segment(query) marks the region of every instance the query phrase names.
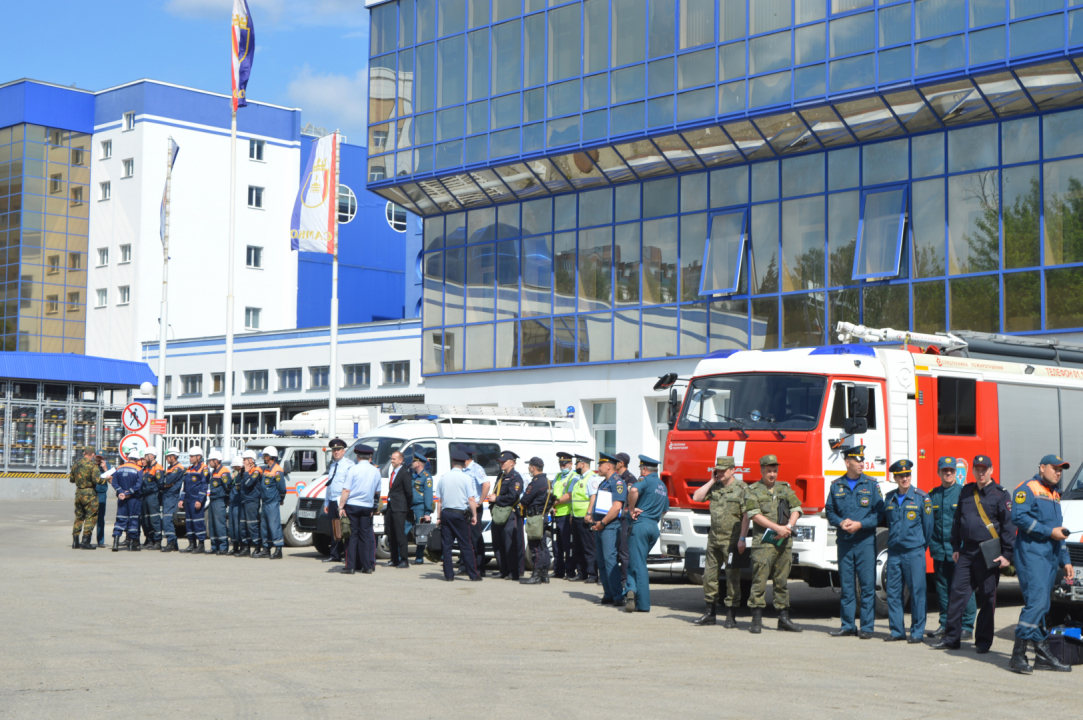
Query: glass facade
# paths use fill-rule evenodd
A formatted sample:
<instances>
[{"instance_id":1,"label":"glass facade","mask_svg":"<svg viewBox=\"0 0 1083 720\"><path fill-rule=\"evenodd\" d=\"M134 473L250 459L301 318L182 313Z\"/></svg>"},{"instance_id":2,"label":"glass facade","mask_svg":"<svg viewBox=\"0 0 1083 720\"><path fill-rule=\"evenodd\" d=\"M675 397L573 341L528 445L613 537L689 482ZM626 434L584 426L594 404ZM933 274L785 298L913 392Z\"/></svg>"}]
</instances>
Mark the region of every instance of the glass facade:
<instances>
[{"instance_id":1,"label":"glass facade","mask_svg":"<svg viewBox=\"0 0 1083 720\"><path fill-rule=\"evenodd\" d=\"M90 135L28 124L22 124L0 129L0 266L0 298L3 318L2 349L10 351L85 353L88 223L90 195Z\"/></svg>"}]
</instances>

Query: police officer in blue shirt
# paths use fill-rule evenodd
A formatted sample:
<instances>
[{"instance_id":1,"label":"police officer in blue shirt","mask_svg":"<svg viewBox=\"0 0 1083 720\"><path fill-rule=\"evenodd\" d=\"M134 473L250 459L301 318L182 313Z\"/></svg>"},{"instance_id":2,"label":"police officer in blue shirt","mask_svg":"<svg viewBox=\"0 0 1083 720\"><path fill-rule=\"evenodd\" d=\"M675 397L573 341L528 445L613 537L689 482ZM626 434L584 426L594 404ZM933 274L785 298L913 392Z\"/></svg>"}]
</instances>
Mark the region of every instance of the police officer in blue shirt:
<instances>
[{"instance_id":1,"label":"police officer in blue shirt","mask_svg":"<svg viewBox=\"0 0 1083 720\"><path fill-rule=\"evenodd\" d=\"M906 458L893 463L889 470L898 486L895 490L890 491L885 499L885 521L888 528L888 554L885 583L889 616L890 633L885 641L899 641L907 639L903 612L904 586L910 589L911 609L911 625L909 643L914 644L922 642L926 620L926 572L925 551L930 540L933 525L932 504L928 494L911 484L913 462Z\"/></svg>"},{"instance_id":2,"label":"police officer in blue shirt","mask_svg":"<svg viewBox=\"0 0 1083 720\"><path fill-rule=\"evenodd\" d=\"M485 470L477 461L478 451L474 444L460 448L468 457L463 470L475 479L475 496L478 500L478 508L482 508L481 501L488 496L490 488L490 482ZM484 567L486 563L486 545L483 535L483 524L481 515L479 510L479 522L471 526L470 530L475 548L475 557L477 561L480 575L484 577L485 573ZM460 566L464 566L464 562L460 556Z\"/></svg>"},{"instance_id":3,"label":"police officer in blue shirt","mask_svg":"<svg viewBox=\"0 0 1083 720\"><path fill-rule=\"evenodd\" d=\"M344 574L354 574L359 566L363 574L371 574L375 568L375 540L372 517L380 498L382 481L379 470L370 462L375 451L372 447L362 443L355 446L354 451L358 458L357 463L348 470L347 475L339 502L339 517L349 517L351 533Z\"/></svg>"},{"instance_id":4,"label":"police officer in blue shirt","mask_svg":"<svg viewBox=\"0 0 1083 720\"><path fill-rule=\"evenodd\" d=\"M1074 578L1074 569L1065 542L1070 531L1064 527L1059 494L1057 490L1063 471L1071 466L1052 453L1041 458L1037 475L1016 487L1010 520L1018 530L1014 550L1015 564L1025 604L1021 611L1015 632L1015 645L1010 663L1011 671L1029 675L1032 671L1026 656L1028 642L1034 643L1035 668L1065 672L1071 671L1071 667L1052 654L1048 643L1045 617L1050 607L1050 599L1059 566L1063 566L1067 577Z\"/></svg>"},{"instance_id":5,"label":"police officer in blue shirt","mask_svg":"<svg viewBox=\"0 0 1083 720\"><path fill-rule=\"evenodd\" d=\"M431 516L434 509L433 480L428 470L428 459L422 448L415 448L410 464L412 475L412 499L411 510L414 522L419 524L431 522ZM426 543L417 541L414 564L419 565L424 563L424 555Z\"/></svg>"},{"instance_id":6,"label":"police officer in blue shirt","mask_svg":"<svg viewBox=\"0 0 1083 720\"><path fill-rule=\"evenodd\" d=\"M650 612L650 594L647 556L659 537L659 524L662 517L669 508L668 491L657 475L659 461L644 455L639 455L640 480L628 489L628 513L631 523L629 533L629 570L625 596L625 612Z\"/></svg>"},{"instance_id":7,"label":"police officer in blue shirt","mask_svg":"<svg viewBox=\"0 0 1083 720\"><path fill-rule=\"evenodd\" d=\"M939 607L939 625L937 631L927 633L929 637L943 638L947 631L947 619L951 588L956 568L951 541L952 528L956 509L963 484L957 481L956 471L957 463L954 457L947 456L938 458L937 470L941 484L929 491L933 513L933 529L930 541L930 552L933 562L934 579ZM975 596L971 594L962 618L962 640L972 640L976 611Z\"/></svg>"},{"instance_id":8,"label":"police officer in blue shirt","mask_svg":"<svg viewBox=\"0 0 1083 720\"><path fill-rule=\"evenodd\" d=\"M440 504L440 512L436 522L440 525L443 554L443 571L446 582L455 580L452 557L452 544L457 541L461 555L465 558L466 571L471 581L482 581L474 555L474 547L469 527L478 523L478 502L475 496L476 491L473 478L464 471L464 465L469 456L462 449L452 449L450 453L450 471L441 476L437 486L437 498Z\"/></svg>"},{"instance_id":9,"label":"police officer in blue shirt","mask_svg":"<svg viewBox=\"0 0 1083 720\"><path fill-rule=\"evenodd\" d=\"M603 587L603 596L599 602L603 605L622 605L625 601L624 592L618 560L618 552L621 512L627 498L624 482L616 471L617 457L604 453L599 453L598 467L600 472L605 478L599 485L597 491L591 500L590 515L594 522L592 527L597 551L599 579ZM609 508L604 506L605 501L609 503Z\"/></svg>"},{"instance_id":10,"label":"police officer in blue shirt","mask_svg":"<svg viewBox=\"0 0 1083 720\"><path fill-rule=\"evenodd\" d=\"M838 529L836 538L841 591L840 618L842 627L829 633L836 637L855 635L862 639L870 639L874 630L875 614L875 588L876 528L884 517L884 503L877 482L863 473L865 445L858 445L842 450L847 473L831 484L826 503L825 511L830 525ZM855 584L860 581L861 595L860 632L856 627L855 616L857 601Z\"/></svg>"},{"instance_id":11,"label":"police officer in blue shirt","mask_svg":"<svg viewBox=\"0 0 1083 720\"><path fill-rule=\"evenodd\" d=\"M334 541L331 546L329 557L322 562L341 562L344 554L344 548L342 538L341 519L339 513L338 500L341 495L343 485L349 470L355 463L346 456L346 442L340 438L335 438L328 445L332 453L332 460L328 468L328 482L326 488L323 512L331 517L332 534Z\"/></svg>"}]
</instances>

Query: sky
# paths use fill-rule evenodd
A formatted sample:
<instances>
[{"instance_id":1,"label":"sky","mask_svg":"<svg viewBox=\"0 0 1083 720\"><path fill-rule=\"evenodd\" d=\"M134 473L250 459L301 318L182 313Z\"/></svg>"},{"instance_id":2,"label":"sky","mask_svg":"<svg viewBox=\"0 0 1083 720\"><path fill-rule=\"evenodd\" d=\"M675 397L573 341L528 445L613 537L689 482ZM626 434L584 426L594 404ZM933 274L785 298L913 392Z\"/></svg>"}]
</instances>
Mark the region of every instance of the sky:
<instances>
[{"instance_id":1,"label":"sky","mask_svg":"<svg viewBox=\"0 0 1083 720\"><path fill-rule=\"evenodd\" d=\"M68 0L47 0L48 13L40 3L3 0L4 43L0 47L0 83L27 78L98 91L145 77L223 94L230 94L230 22L233 0L112 0L102 3ZM364 145L366 118L366 80L369 21L363 0L248 0L256 35L256 52L247 91L248 99L302 109L302 123L340 130L352 144Z\"/></svg>"}]
</instances>

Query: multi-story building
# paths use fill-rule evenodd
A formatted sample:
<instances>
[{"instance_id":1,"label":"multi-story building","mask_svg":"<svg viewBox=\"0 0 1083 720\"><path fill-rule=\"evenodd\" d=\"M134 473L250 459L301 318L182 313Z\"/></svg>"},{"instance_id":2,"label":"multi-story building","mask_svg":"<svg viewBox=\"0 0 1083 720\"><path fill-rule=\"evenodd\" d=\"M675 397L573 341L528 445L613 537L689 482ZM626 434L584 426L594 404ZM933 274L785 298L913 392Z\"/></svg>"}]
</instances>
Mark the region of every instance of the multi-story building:
<instances>
[{"instance_id":1,"label":"multi-story building","mask_svg":"<svg viewBox=\"0 0 1083 720\"><path fill-rule=\"evenodd\" d=\"M1083 8L1063 0L394 0L371 3L371 71L369 189L424 216L423 368L428 402L464 402L480 392L497 403L544 402L581 407L602 443L651 448L658 416L650 379L667 371L686 373L707 352L736 348L778 348L838 342L830 328L839 320L929 332L956 329L1042 336L1083 331L1083 247L1078 236L1083 167Z\"/></svg>"}]
</instances>

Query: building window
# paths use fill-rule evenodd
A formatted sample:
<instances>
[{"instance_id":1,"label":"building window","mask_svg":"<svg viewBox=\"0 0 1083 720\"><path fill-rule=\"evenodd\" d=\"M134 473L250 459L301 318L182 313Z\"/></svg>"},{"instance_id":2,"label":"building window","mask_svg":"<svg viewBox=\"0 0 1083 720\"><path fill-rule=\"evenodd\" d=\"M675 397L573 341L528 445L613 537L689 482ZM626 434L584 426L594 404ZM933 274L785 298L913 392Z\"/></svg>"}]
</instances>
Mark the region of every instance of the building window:
<instances>
[{"instance_id":1,"label":"building window","mask_svg":"<svg viewBox=\"0 0 1083 720\"><path fill-rule=\"evenodd\" d=\"M882 279L897 276L899 272L906 219L907 189L906 185L885 189L864 192L857 236L857 245L852 276L853 280L866 279Z\"/></svg>"},{"instance_id":2,"label":"building window","mask_svg":"<svg viewBox=\"0 0 1083 720\"><path fill-rule=\"evenodd\" d=\"M224 373L212 373L212 394L224 394L225 390L224 381Z\"/></svg>"},{"instance_id":3,"label":"building window","mask_svg":"<svg viewBox=\"0 0 1083 720\"><path fill-rule=\"evenodd\" d=\"M131 158L123 160L123 178L130 178L134 176L134 159Z\"/></svg>"},{"instance_id":4,"label":"building window","mask_svg":"<svg viewBox=\"0 0 1083 720\"><path fill-rule=\"evenodd\" d=\"M261 312L260 308L245 307L245 329L257 330L260 328Z\"/></svg>"},{"instance_id":5,"label":"building window","mask_svg":"<svg viewBox=\"0 0 1083 720\"><path fill-rule=\"evenodd\" d=\"M300 390L302 374L301 368L291 368L287 369L282 369L278 370L278 390Z\"/></svg>"},{"instance_id":6,"label":"building window","mask_svg":"<svg viewBox=\"0 0 1083 720\"><path fill-rule=\"evenodd\" d=\"M357 200L355 195L351 188L344 184L339 184L338 194L337 198L338 204L338 221L340 225L348 224L353 220L356 215L357 209Z\"/></svg>"},{"instance_id":7,"label":"building window","mask_svg":"<svg viewBox=\"0 0 1083 720\"><path fill-rule=\"evenodd\" d=\"M112 154L112 144L111 140L104 140L100 142L101 154L101 159L107 159L111 158Z\"/></svg>"},{"instance_id":8,"label":"building window","mask_svg":"<svg viewBox=\"0 0 1083 720\"><path fill-rule=\"evenodd\" d=\"M46 295L46 314L53 315L58 314L59 310L59 295L57 294Z\"/></svg>"},{"instance_id":9,"label":"building window","mask_svg":"<svg viewBox=\"0 0 1083 720\"><path fill-rule=\"evenodd\" d=\"M406 221L407 219L406 210L398 205L388 201L385 208L385 216L390 227L397 232L405 232L407 225Z\"/></svg>"},{"instance_id":10,"label":"building window","mask_svg":"<svg viewBox=\"0 0 1083 720\"><path fill-rule=\"evenodd\" d=\"M165 381L165 389L164 391L165 397L170 397L172 393L171 392L171 376L166 376Z\"/></svg>"},{"instance_id":11,"label":"building window","mask_svg":"<svg viewBox=\"0 0 1083 720\"><path fill-rule=\"evenodd\" d=\"M126 285L124 286L118 286L118 293L119 296L117 305L128 305L130 302L130 286Z\"/></svg>"},{"instance_id":12,"label":"building window","mask_svg":"<svg viewBox=\"0 0 1083 720\"><path fill-rule=\"evenodd\" d=\"M106 307L107 303L107 289L103 288L96 289L96 301L95 308L102 308Z\"/></svg>"},{"instance_id":13,"label":"building window","mask_svg":"<svg viewBox=\"0 0 1083 720\"><path fill-rule=\"evenodd\" d=\"M55 275L59 274L60 268L60 255L49 255L47 258L47 275Z\"/></svg>"},{"instance_id":14,"label":"building window","mask_svg":"<svg viewBox=\"0 0 1083 720\"><path fill-rule=\"evenodd\" d=\"M260 370L258 371L245 371L245 392L254 393L267 391L268 377L268 370Z\"/></svg>"},{"instance_id":15,"label":"building window","mask_svg":"<svg viewBox=\"0 0 1083 720\"><path fill-rule=\"evenodd\" d=\"M194 374L192 375L181 375L182 395L202 395L202 374Z\"/></svg>"},{"instance_id":16,"label":"building window","mask_svg":"<svg viewBox=\"0 0 1083 720\"><path fill-rule=\"evenodd\" d=\"M593 420L593 433L596 444L596 453L603 453L614 454L616 450L616 402L596 402L592 404Z\"/></svg>"},{"instance_id":17,"label":"building window","mask_svg":"<svg viewBox=\"0 0 1083 720\"><path fill-rule=\"evenodd\" d=\"M49 190L50 194L56 194L62 192L63 188L63 174L52 174L50 178Z\"/></svg>"},{"instance_id":18,"label":"building window","mask_svg":"<svg viewBox=\"0 0 1083 720\"><path fill-rule=\"evenodd\" d=\"M370 169L369 178L369 182L377 182L384 179L386 176L383 166L372 166Z\"/></svg>"},{"instance_id":19,"label":"building window","mask_svg":"<svg viewBox=\"0 0 1083 720\"><path fill-rule=\"evenodd\" d=\"M131 262L132 253L131 244L125 244L120 246L120 251L121 255L120 259L119 264L126 264Z\"/></svg>"},{"instance_id":20,"label":"building window","mask_svg":"<svg viewBox=\"0 0 1083 720\"><path fill-rule=\"evenodd\" d=\"M102 182L100 185L100 201L108 201L111 197L111 182ZM74 195L75 189L73 189L73 204L78 204L74 202ZM79 202L81 204L81 196Z\"/></svg>"},{"instance_id":21,"label":"building window","mask_svg":"<svg viewBox=\"0 0 1083 720\"><path fill-rule=\"evenodd\" d=\"M375 153L381 152L383 148L385 148L389 133L387 130L373 130L372 135L372 145Z\"/></svg>"},{"instance_id":22,"label":"building window","mask_svg":"<svg viewBox=\"0 0 1083 720\"><path fill-rule=\"evenodd\" d=\"M343 366L345 378L344 387L366 387L370 385L370 366L367 362L362 364L352 364Z\"/></svg>"},{"instance_id":23,"label":"building window","mask_svg":"<svg viewBox=\"0 0 1083 720\"><path fill-rule=\"evenodd\" d=\"M260 209L263 208L263 193L264 189L262 187L252 186L248 186L248 206L252 208L256 208Z\"/></svg>"},{"instance_id":24,"label":"building window","mask_svg":"<svg viewBox=\"0 0 1083 720\"><path fill-rule=\"evenodd\" d=\"M73 148L71 151L71 160L70 164L74 166L84 166L84 150L80 148Z\"/></svg>"},{"instance_id":25,"label":"building window","mask_svg":"<svg viewBox=\"0 0 1083 720\"><path fill-rule=\"evenodd\" d=\"M72 187L70 191L70 201L72 206L79 206L83 204L83 187ZM104 184L108 186L108 183Z\"/></svg>"},{"instance_id":26,"label":"building window","mask_svg":"<svg viewBox=\"0 0 1083 720\"><path fill-rule=\"evenodd\" d=\"M123 114L123 127L125 131L129 131L134 129L135 121L135 112L128 112Z\"/></svg>"},{"instance_id":27,"label":"building window","mask_svg":"<svg viewBox=\"0 0 1083 720\"><path fill-rule=\"evenodd\" d=\"M746 235L746 211L739 211L716 215L711 218L709 235L703 262L699 291L701 295L737 292Z\"/></svg>"},{"instance_id":28,"label":"building window","mask_svg":"<svg viewBox=\"0 0 1083 720\"><path fill-rule=\"evenodd\" d=\"M260 161L264 161L264 141L258 140L250 139L249 148L249 158L253 160Z\"/></svg>"},{"instance_id":29,"label":"building window","mask_svg":"<svg viewBox=\"0 0 1083 720\"><path fill-rule=\"evenodd\" d=\"M247 246L246 257L246 266L250 268L262 268L262 247L254 246Z\"/></svg>"},{"instance_id":30,"label":"building window","mask_svg":"<svg viewBox=\"0 0 1083 720\"><path fill-rule=\"evenodd\" d=\"M77 312L80 310L81 300L81 293L78 291L67 292L68 304L68 312Z\"/></svg>"},{"instance_id":31,"label":"building window","mask_svg":"<svg viewBox=\"0 0 1083 720\"><path fill-rule=\"evenodd\" d=\"M937 395L938 435L976 435L976 380L942 376L937 378Z\"/></svg>"},{"instance_id":32,"label":"building window","mask_svg":"<svg viewBox=\"0 0 1083 720\"><path fill-rule=\"evenodd\" d=\"M77 270L82 268L82 254L77 252L68 252L69 260L69 269L73 269Z\"/></svg>"},{"instance_id":33,"label":"building window","mask_svg":"<svg viewBox=\"0 0 1083 720\"><path fill-rule=\"evenodd\" d=\"M310 387L314 389L325 389L329 387L329 366L320 366L318 367L310 367Z\"/></svg>"},{"instance_id":34,"label":"building window","mask_svg":"<svg viewBox=\"0 0 1083 720\"><path fill-rule=\"evenodd\" d=\"M108 248L99 248L97 251L98 263L97 267L103 267L108 265L109 252Z\"/></svg>"},{"instance_id":35,"label":"building window","mask_svg":"<svg viewBox=\"0 0 1083 720\"><path fill-rule=\"evenodd\" d=\"M398 361L382 363L383 375L383 385L407 385L410 381L410 365L409 361Z\"/></svg>"}]
</instances>

